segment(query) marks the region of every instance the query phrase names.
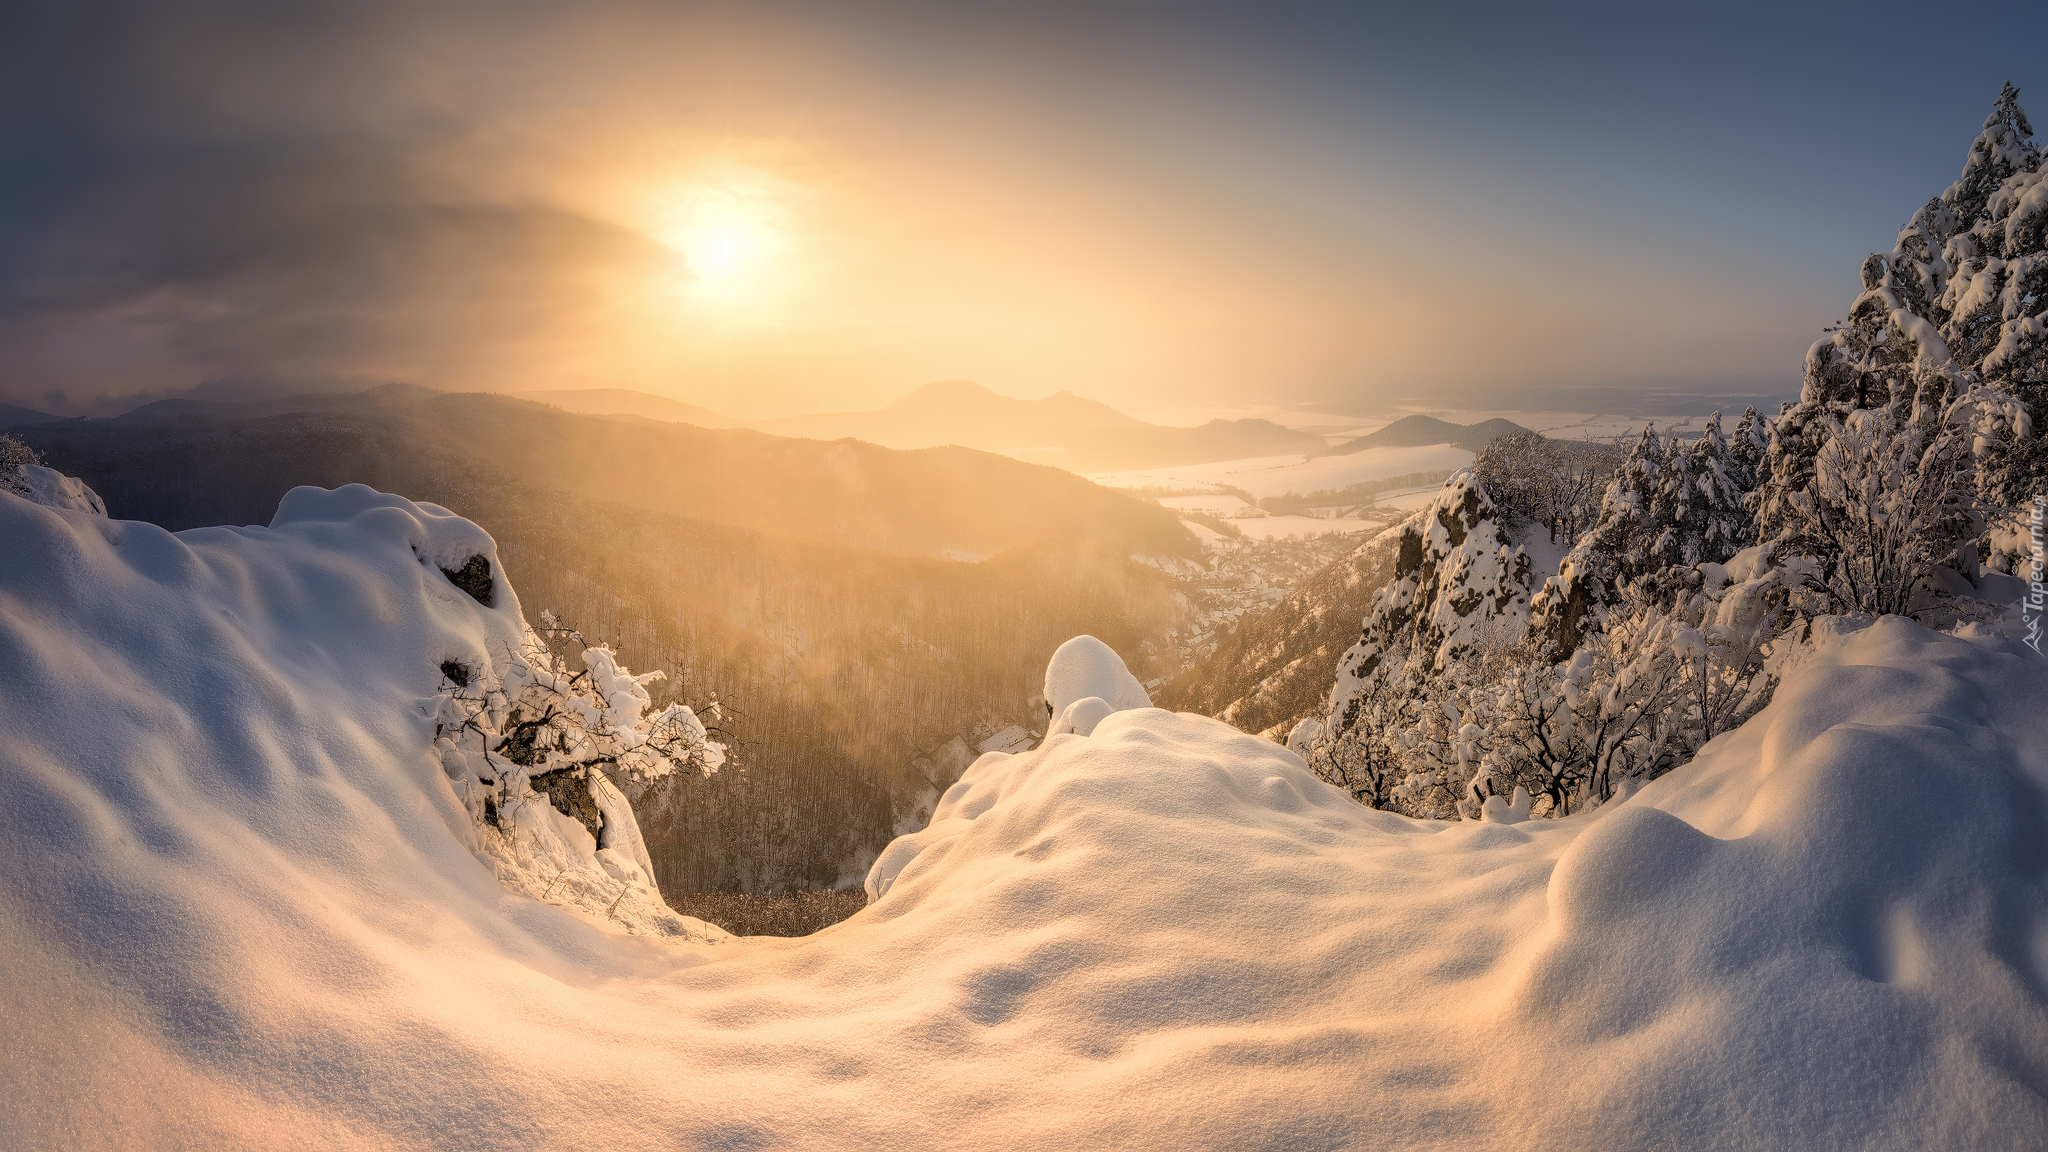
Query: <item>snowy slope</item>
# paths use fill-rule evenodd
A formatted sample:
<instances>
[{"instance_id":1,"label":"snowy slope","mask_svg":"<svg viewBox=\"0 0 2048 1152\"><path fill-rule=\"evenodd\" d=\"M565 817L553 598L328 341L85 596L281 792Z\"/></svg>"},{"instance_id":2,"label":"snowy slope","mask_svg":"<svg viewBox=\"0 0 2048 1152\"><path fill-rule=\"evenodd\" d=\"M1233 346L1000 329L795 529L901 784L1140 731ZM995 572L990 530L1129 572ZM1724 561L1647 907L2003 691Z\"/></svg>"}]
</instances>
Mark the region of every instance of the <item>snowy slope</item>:
<instances>
[{"instance_id":1,"label":"snowy slope","mask_svg":"<svg viewBox=\"0 0 2048 1152\"><path fill-rule=\"evenodd\" d=\"M483 657L518 628L509 588L487 608L447 588L415 551L482 535L432 508L318 494L274 528L164 532L0 497L0 955L0 1059L9 1087L0 1146L351 1148L2042 1148L2048 1114L2048 665L2004 641L1939 636L1901 620L1822 628L1814 653L1759 718L1624 802L1558 822L1438 825L1365 810L1314 778L1290 752L1206 718L1126 707L1021 755L984 755L904 851L887 894L855 918L804 940L655 939L508 891L470 849L471 823L432 756L420 703L445 652Z\"/></svg>"}]
</instances>

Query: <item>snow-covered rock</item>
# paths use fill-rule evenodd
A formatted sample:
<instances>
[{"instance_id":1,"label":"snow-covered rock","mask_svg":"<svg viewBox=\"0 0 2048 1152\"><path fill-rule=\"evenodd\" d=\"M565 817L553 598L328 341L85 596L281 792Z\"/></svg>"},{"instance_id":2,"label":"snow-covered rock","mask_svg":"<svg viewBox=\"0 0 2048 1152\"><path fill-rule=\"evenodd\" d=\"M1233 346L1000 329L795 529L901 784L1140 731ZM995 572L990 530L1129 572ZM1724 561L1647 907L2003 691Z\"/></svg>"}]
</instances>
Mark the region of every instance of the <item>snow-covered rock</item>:
<instances>
[{"instance_id":1,"label":"snow-covered rock","mask_svg":"<svg viewBox=\"0 0 2048 1152\"><path fill-rule=\"evenodd\" d=\"M1666 776L1567 820L1433 823L1360 807L1280 746L1202 717L1127 706L1020 755L984 755L946 796L869 909L810 938L702 941L627 935L600 917L513 894L480 862L421 710L445 658L490 660L519 633L513 589L480 606L428 564L442 511L347 489L268 529L161 530L0 498L0 903L1 1147L1109 1149L1255 1148L1959 1148L2028 1146L2048 1121L2048 662L1987 630L1943 636L1898 619L1817 624L1814 649L1763 713ZM1061 705L1108 695L1087 675ZM628 878L626 851L593 853Z\"/></svg>"},{"instance_id":2,"label":"snow-covered rock","mask_svg":"<svg viewBox=\"0 0 2048 1152\"><path fill-rule=\"evenodd\" d=\"M98 494L81 480L40 465L24 464L15 469L9 478L13 483L0 485L0 492L11 492L43 506L80 512L105 517L107 513L104 502Z\"/></svg>"},{"instance_id":3,"label":"snow-covered rock","mask_svg":"<svg viewBox=\"0 0 2048 1152\"><path fill-rule=\"evenodd\" d=\"M1128 670L1122 659L1105 644L1091 636L1080 636L1067 641L1057 649L1048 665L1044 681L1044 695L1052 715L1057 717L1076 701L1089 697L1099 697L1116 710L1152 707L1152 701L1144 688Z\"/></svg>"}]
</instances>

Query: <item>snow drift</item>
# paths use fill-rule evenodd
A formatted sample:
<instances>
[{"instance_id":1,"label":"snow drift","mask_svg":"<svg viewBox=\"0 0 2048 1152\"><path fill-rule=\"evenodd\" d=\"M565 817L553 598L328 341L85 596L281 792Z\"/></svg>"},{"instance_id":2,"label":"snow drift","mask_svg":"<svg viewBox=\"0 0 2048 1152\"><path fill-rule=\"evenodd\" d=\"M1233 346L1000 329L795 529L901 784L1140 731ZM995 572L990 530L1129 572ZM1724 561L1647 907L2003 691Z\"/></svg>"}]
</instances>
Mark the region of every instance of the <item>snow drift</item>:
<instances>
[{"instance_id":1,"label":"snow drift","mask_svg":"<svg viewBox=\"0 0 2048 1152\"><path fill-rule=\"evenodd\" d=\"M800 941L633 934L616 919L515 893L474 849L480 829L437 761L428 711L439 660L489 657L521 633L517 601L501 578L487 606L446 583L437 553L488 547L482 532L443 511L355 489L294 492L272 527L165 532L0 495L0 945L7 957L0 1048L10 1087L0 1137L6 1147L829 1148L1761 1148L2043 1147L2048 1102L2048 665L2002 638L1935 634L1897 618L1827 625L1767 710L1629 798L1559 822L1437 824L1360 808L1280 747L1208 719L1142 707L1089 644L1055 678L1069 727L1032 752L979 759L921 832L890 848L887 890L856 918Z\"/></svg>"}]
</instances>

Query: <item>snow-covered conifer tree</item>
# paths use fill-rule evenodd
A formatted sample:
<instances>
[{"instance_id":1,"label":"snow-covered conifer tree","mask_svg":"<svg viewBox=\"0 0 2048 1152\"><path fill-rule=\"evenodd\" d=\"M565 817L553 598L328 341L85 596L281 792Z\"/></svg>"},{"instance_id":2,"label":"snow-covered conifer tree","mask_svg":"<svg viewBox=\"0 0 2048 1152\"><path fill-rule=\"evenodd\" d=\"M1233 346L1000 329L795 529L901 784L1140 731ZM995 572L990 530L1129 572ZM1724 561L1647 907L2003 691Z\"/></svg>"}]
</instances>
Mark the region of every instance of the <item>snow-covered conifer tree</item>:
<instances>
[{"instance_id":1,"label":"snow-covered conifer tree","mask_svg":"<svg viewBox=\"0 0 2048 1152\"><path fill-rule=\"evenodd\" d=\"M1801 400L1774 423L1756 507L1765 536L1814 555L1837 591L1859 584L1838 571L1865 539L1858 509L1837 501L1858 499L1867 481L1894 492L1912 478L1914 512L1908 549L1974 575L1989 519L2048 484L2048 450L2044 450L2040 422L2048 413L2048 186L2017 91L2007 84L1969 152L1961 177L1909 219L1891 253L1870 256L1862 266L1862 288L1845 321L1809 351ZM1841 606L1869 612L1881 606L1858 598ZM1850 452L1881 452L1883 459L1850 461ZM1878 593L1884 604L1896 605L1895 589Z\"/></svg>"},{"instance_id":2,"label":"snow-covered conifer tree","mask_svg":"<svg viewBox=\"0 0 2048 1152\"><path fill-rule=\"evenodd\" d=\"M1377 596L1358 642L1341 658L1323 731L1310 750L1310 762L1321 775L1371 806L1395 805L1423 815L1450 815L1475 764L1459 776L1454 746L1464 722L1458 710L1478 654L1513 644L1526 628L1532 574L1526 553L1506 533L1502 514L1468 470L1453 476L1431 504L1402 525L1394 578Z\"/></svg>"},{"instance_id":3,"label":"snow-covered conifer tree","mask_svg":"<svg viewBox=\"0 0 2048 1152\"><path fill-rule=\"evenodd\" d=\"M1608 485L1599 519L1562 560L1559 571L1531 598L1531 635L1549 663L1568 659L1589 631L1598 630L1610 607L1622 601L1624 585L1662 567L1658 546L1666 540L1667 524L1659 522L1659 512L1668 514L1672 500L1667 493L1660 501L1667 465L1667 451L1653 424L1648 424Z\"/></svg>"},{"instance_id":4,"label":"snow-covered conifer tree","mask_svg":"<svg viewBox=\"0 0 2048 1152\"><path fill-rule=\"evenodd\" d=\"M1711 415L1703 435L1687 451L1686 481L1688 493L1678 531L1681 544L1679 556L1671 562L1687 565L1724 562L1752 542L1754 524L1744 506L1747 490L1742 481L1743 467L1735 458L1733 446L1722 433L1719 412Z\"/></svg>"},{"instance_id":5,"label":"snow-covered conifer tree","mask_svg":"<svg viewBox=\"0 0 2048 1152\"><path fill-rule=\"evenodd\" d=\"M1752 405L1746 408L1729 443L1730 477L1738 489L1746 494L1755 491L1762 478L1762 466L1768 443L1768 425Z\"/></svg>"}]
</instances>

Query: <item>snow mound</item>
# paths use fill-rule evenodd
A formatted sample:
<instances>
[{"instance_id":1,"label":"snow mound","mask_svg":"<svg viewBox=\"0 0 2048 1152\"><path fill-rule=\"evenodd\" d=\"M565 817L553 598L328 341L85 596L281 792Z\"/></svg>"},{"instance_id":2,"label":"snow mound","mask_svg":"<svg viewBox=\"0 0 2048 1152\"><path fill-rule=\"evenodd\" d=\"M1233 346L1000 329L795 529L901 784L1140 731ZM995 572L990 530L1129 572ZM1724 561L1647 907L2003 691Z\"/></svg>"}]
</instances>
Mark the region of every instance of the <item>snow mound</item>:
<instances>
[{"instance_id":1,"label":"snow mound","mask_svg":"<svg viewBox=\"0 0 2048 1152\"><path fill-rule=\"evenodd\" d=\"M1113 710L1152 707L1152 701L1144 688L1128 670L1121 658L1107 645L1093 637L1083 635L1067 641L1056 650L1048 665L1044 681L1044 696L1054 714L1062 714L1075 702L1093 697L1106 701Z\"/></svg>"},{"instance_id":2,"label":"snow mound","mask_svg":"<svg viewBox=\"0 0 2048 1152\"><path fill-rule=\"evenodd\" d=\"M13 491L34 503L53 508L82 512L103 517L107 515L104 502L98 494L81 480L40 465L25 464L18 467L10 478L13 484L0 484L0 491Z\"/></svg>"},{"instance_id":3,"label":"snow mound","mask_svg":"<svg viewBox=\"0 0 2048 1152\"><path fill-rule=\"evenodd\" d=\"M516 596L501 577L485 607L434 569L478 537L442 510L350 489L297 496L273 528L165 532L1 497L0 589L0 954L0 1057L11 1091L0 1135L4 1147L1106 1149L2040 1147L2048 1103L2048 665L2004 638L1936 634L1898 619L1825 625L1768 710L1626 800L1562 821L1427 823L1358 807L1282 747L1205 718L1118 704L1118 681L1090 641L1058 700L1078 723L1031 752L982 756L917 834L896 841L892 884L855 918L800 941L657 939L508 891L468 846L474 825L435 759L422 701L443 658L490 660L521 633Z\"/></svg>"}]
</instances>

